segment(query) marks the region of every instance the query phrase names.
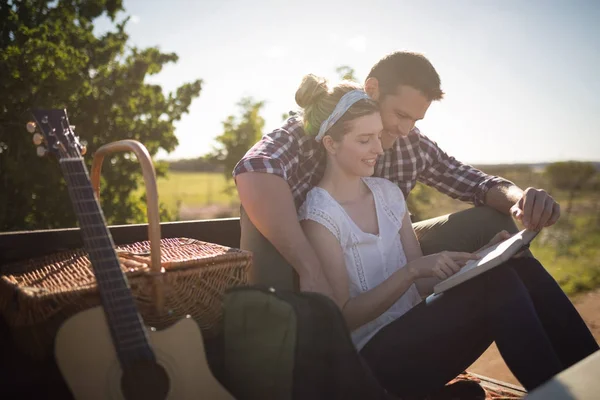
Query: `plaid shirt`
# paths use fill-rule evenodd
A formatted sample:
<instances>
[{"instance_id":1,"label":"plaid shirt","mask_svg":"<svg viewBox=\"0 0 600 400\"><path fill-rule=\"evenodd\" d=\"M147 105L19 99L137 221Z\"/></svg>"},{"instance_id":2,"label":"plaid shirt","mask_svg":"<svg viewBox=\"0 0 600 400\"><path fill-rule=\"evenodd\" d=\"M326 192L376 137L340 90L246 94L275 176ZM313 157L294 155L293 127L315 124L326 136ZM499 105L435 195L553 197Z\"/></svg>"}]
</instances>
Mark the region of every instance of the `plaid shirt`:
<instances>
[{"instance_id":1,"label":"plaid shirt","mask_svg":"<svg viewBox=\"0 0 600 400\"><path fill-rule=\"evenodd\" d=\"M400 137L377 161L374 176L385 178L397 184L406 198L418 180L453 198L483 206L487 190L500 183L513 183L504 179L486 174L472 166L463 164L441 150L435 142L425 136L415 127L407 137ZM259 172L276 174L287 181L291 189L297 209L303 203L309 190L319 183L324 174L325 164L325 150L315 139L304 132L302 118L297 115L289 118L283 126L266 135L250 149L234 168L233 177L246 172Z\"/></svg>"}]
</instances>

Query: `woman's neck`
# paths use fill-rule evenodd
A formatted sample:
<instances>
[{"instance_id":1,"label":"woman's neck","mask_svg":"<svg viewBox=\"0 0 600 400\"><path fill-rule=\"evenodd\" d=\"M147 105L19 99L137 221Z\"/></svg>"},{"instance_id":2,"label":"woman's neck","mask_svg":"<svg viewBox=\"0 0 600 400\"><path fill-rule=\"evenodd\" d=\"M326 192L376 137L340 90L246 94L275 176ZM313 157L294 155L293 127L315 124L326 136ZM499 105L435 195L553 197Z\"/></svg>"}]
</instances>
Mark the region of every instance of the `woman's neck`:
<instances>
[{"instance_id":1,"label":"woman's neck","mask_svg":"<svg viewBox=\"0 0 600 400\"><path fill-rule=\"evenodd\" d=\"M324 175L318 186L328 191L333 198L340 204L351 203L358 200L364 195L366 187L360 176L349 174L334 163L328 160Z\"/></svg>"}]
</instances>

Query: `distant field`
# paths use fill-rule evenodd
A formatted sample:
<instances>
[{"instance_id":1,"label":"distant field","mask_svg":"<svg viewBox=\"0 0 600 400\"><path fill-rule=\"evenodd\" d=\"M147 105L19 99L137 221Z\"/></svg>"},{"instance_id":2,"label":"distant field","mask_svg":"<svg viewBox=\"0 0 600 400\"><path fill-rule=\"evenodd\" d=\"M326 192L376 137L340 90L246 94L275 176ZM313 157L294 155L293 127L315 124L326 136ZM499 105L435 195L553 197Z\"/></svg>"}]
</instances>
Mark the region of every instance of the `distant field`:
<instances>
[{"instance_id":1,"label":"distant field","mask_svg":"<svg viewBox=\"0 0 600 400\"><path fill-rule=\"evenodd\" d=\"M188 210L205 208L209 206L236 207L239 202L235 189L226 192L227 187L232 187L233 181L227 182L224 175L220 173L186 172L174 172L170 171L167 177L158 179L158 189L160 202L164 203L169 210L175 211L181 208Z\"/></svg>"}]
</instances>

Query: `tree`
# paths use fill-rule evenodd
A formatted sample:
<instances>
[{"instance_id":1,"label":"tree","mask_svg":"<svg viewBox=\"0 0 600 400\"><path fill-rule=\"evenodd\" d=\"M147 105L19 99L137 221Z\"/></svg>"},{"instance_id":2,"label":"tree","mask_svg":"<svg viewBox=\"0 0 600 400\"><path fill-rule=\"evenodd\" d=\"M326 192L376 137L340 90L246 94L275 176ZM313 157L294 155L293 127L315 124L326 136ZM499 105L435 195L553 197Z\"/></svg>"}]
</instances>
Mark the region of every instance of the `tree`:
<instances>
[{"instance_id":1,"label":"tree","mask_svg":"<svg viewBox=\"0 0 600 400\"><path fill-rule=\"evenodd\" d=\"M355 82L359 82L355 75L355 71L353 68L344 65L336 68L336 71L341 79L343 80L347 80Z\"/></svg>"},{"instance_id":2,"label":"tree","mask_svg":"<svg viewBox=\"0 0 600 400\"><path fill-rule=\"evenodd\" d=\"M178 56L173 53L163 53L156 48L141 49L127 46L128 36L125 30L128 18L117 23L116 14L123 9L121 0L102 0L16 1L0 0L0 120L0 230L54 228L76 226L76 221L60 170L55 161L37 157L29 135L23 127L30 119L29 108L67 108L71 123L76 125L76 133L88 142L87 162L90 167L93 152L104 144L123 139L134 139L143 143L154 156L160 148L171 152L177 144L173 123L187 113L192 100L200 95L201 79L182 85L174 93L164 94L161 86L144 83L147 76L159 73L165 64L177 62ZM110 157L103 169L101 201L109 224L145 221L145 206L142 195L135 192L141 176L139 164L129 154ZM95 37L93 21L104 13L114 22L114 30ZM157 163L157 174L164 175L167 164Z\"/></svg>"},{"instance_id":3,"label":"tree","mask_svg":"<svg viewBox=\"0 0 600 400\"><path fill-rule=\"evenodd\" d=\"M568 161L566 162L559 162L553 163L547 166L545 172L553 187L562 190L567 191L569 196L565 213L565 220L567 220L571 211L573 201L577 193L579 193L596 173L597 171L593 163L589 162L584 162Z\"/></svg>"},{"instance_id":4,"label":"tree","mask_svg":"<svg viewBox=\"0 0 600 400\"><path fill-rule=\"evenodd\" d=\"M260 139L265 122L260 115L260 112L265 103L261 101L255 101L249 97L245 97L237 105L241 110L241 119L231 114L223 123L223 133L215 139L219 145L216 151L217 158L224 167L224 173L227 179L231 179L233 169L237 163L252 146Z\"/></svg>"}]
</instances>

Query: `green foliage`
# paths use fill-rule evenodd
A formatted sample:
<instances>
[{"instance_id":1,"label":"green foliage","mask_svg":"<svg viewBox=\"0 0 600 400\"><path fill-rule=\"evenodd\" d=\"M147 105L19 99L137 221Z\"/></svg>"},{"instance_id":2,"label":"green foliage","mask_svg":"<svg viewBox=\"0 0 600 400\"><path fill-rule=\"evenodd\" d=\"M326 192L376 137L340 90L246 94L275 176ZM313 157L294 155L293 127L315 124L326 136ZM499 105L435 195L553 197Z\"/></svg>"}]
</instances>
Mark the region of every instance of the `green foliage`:
<instances>
[{"instance_id":1,"label":"green foliage","mask_svg":"<svg viewBox=\"0 0 600 400\"><path fill-rule=\"evenodd\" d=\"M596 168L593 163L585 162L567 161L569 162L558 162L551 164L546 167L545 174L550 181L552 186L560 190L568 191L569 195L565 212L565 216L567 221L570 216L574 199L577 193L584 189L597 172Z\"/></svg>"},{"instance_id":2,"label":"green foliage","mask_svg":"<svg viewBox=\"0 0 600 400\"><path fill-rule=\"evenodd\" d=\"M589 162L584 162L568 161L566 162L558 162L551 164L546 167L545 173L554 187L561 190L572 191L580 191L596 173L597 171L593 163Z\"/></svg>"},{"instance_id":3,"label":"green foliage","mask_svg":"<svg viewBox=\"0 0 600 400\"><path fill-rule=\"evenodd\" d=\"M165 64L176 62L178 58L175 53L162 53L156 48L137 49L127 46L128 36L125 30L128 18L115 24L114 29L96 38L93 32L93 20L105 13L113 20L122 7L121 0L0 1L0 111L0 230L40 229L76 226L76 221L60 171L54 160L37 158L30 136L24 129L31 108L67 108L72 124L76 125L76 133L88 142L88 155L107 143L123 139L134 139L143 143L154 156L160 148L171 152L177 144L173 125L188 111L191 101L200 94L201 80L182 85L174 93L164 94L161 86L144 83L147 76L159 73ZM101 201L108 222L113 224L145 221L144 199L134 193L141 176L139 164L130 155L118 155L106 160L103 170ZM164 175L167 164L157 163L157 174ZM171 218L164 210L162 218ZM88 167L92 159L88 156Z\"/></svg>"},{"instance_id":4,"label":"green foliage","mask_svg":"<svg viewBox=\"0 0 600 400\"><path fill-rule=\"evenodd\" d=\"M265 122L263 118L259 115L264 103L261 101L255 101L251 98L243 98L237 105L241 110L241 118L231 115L223 122L223 133L215 139L219 145L218 149L216 150L215 157L224 168L224 174L228 180L232 178L232 173L233 169L237 163L252 146L260 139Z\"/></svg>"},{"instance_id":5,"label":"green foliage","mask_svg":"<svg viewBox=\"0 0 600 400\"><path fill-rule=\"evenodd\" d=\"M542 230L541 234L532 244L531 249L534 255L541 261L567 294L571 295L600 287L600 224L592 220L585 209L589 199L587 195L586 198L579 198L580 202L574 210L573 218L566 220L560 219L556 225Z\"/></svg>"},{"instance_id":6,"label":"green foliage","mask_svg":"<svg viewBox=\"0 0 600 400\"><path fill-rule=\"evenodd\" d=\"M355 71L353 68L344 65L336 68L336 72L342 80L347 80L355 82L359 82L355 75Z\"/></svg>"}]
</instances>

